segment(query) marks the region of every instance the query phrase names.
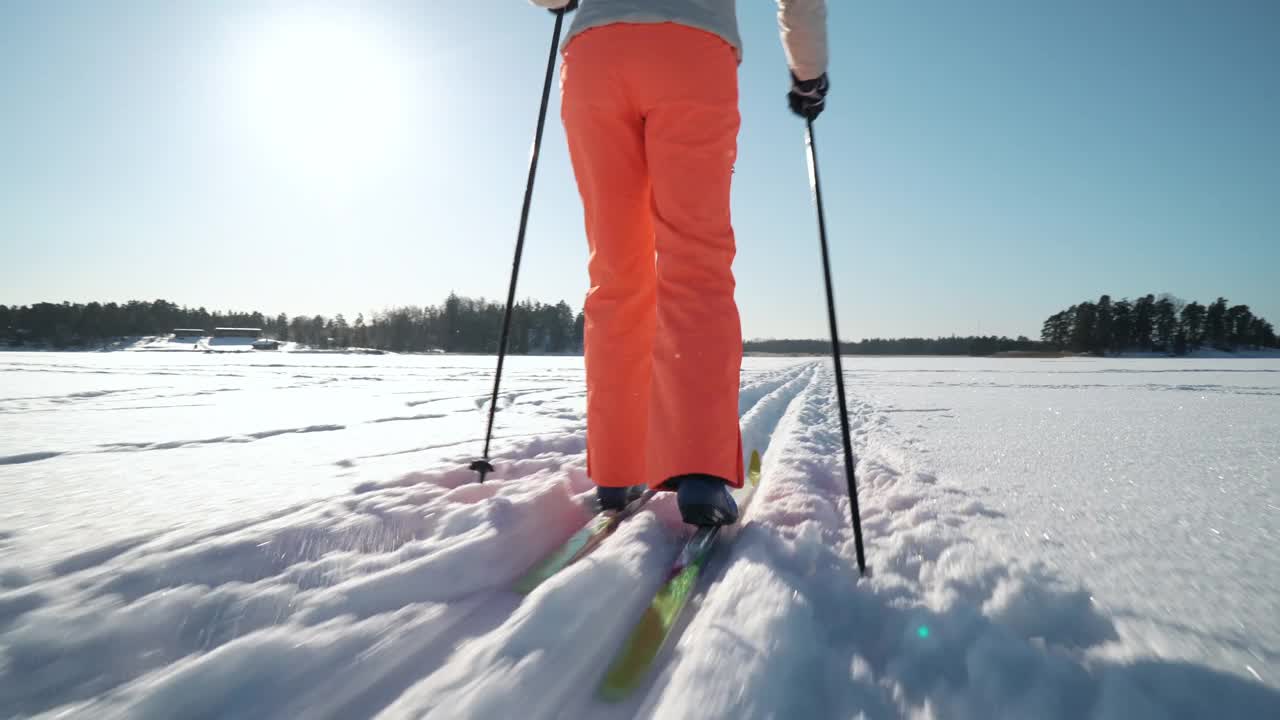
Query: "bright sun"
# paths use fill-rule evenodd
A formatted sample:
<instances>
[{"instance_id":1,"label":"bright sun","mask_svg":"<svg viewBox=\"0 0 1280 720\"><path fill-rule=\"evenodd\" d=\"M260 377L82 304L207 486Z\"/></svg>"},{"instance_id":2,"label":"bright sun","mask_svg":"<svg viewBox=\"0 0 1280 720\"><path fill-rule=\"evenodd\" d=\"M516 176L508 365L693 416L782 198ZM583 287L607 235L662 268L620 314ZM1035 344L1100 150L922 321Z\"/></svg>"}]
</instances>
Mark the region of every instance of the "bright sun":
<instances>
[{"instance_id":1,"label":"bright sun","mask_svg":"<svg viewBox=\"0 0 1280 720\"><path fill-rule=\"evenodd\" d=\"M280 16L248 37L233 76L249 131L264 145L263 151L288 165L290 170L321 179L336 179L366 172L389 159L404 134L405 61L397 57L391 43L375 28L357 18L308 16Z\"/></svg>"}]
</instances>

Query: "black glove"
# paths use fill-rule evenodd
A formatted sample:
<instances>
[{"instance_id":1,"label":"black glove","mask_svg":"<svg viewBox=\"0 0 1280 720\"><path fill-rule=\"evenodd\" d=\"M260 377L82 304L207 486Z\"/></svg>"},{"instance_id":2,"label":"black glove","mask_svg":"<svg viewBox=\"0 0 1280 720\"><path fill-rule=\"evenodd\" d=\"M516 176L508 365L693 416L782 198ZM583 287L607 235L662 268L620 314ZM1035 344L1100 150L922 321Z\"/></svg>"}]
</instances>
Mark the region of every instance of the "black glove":
<instances>
[{"instance_id":1,"label":"black glove","mask_svg":"<svg viewBox=\"0 0 1280 720\"><path fill-rule=\"evenodd\" d=\"M578 0L571 0L566 6L556 9L553 8L548 10L553 14L559 14L563 13L566 14L577 9L578 5Z\"/></svg>"},{"instance_id":2,"label":"black glove","mask_svg":"<svg viewBox=\"0 0 1280 720\"><path fill-rule=\"evenodd\" d=\"M788 100L790 108L794 113L809 120L816 119L825 107L825 97L829 90L829 82L825 72L817 78L801 81L792 73L792 88L788 95Z\"/></svg>"}]
</instances>

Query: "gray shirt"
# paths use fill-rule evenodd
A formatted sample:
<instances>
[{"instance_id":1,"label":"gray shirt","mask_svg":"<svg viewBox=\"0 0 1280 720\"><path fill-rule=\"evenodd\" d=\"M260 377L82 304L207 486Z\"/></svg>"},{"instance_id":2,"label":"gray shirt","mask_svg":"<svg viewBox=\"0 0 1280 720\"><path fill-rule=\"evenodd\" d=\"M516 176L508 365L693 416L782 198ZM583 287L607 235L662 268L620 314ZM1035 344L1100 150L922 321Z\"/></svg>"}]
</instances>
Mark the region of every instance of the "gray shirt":
<instances>
[{"instance_id":1,"label":"gray shirt","mask_svg":"<svg viewBox=\"0 0 1280 720\"><path fill-rule=\"evenodd\" d=\"M580 7L576 12L565 42L587 29L615 23L655 23L672 22L707 31L720 36L736 49L741 59L742 47L736 16L736 0L580 0ZM779 22L782 40L790 67L800 80L816 78L827 70L828 58L825 0L777 0L779 8ZM536 5L553 9L566 6L569 0L532 0Z\"/></svg>"}]
</instances>

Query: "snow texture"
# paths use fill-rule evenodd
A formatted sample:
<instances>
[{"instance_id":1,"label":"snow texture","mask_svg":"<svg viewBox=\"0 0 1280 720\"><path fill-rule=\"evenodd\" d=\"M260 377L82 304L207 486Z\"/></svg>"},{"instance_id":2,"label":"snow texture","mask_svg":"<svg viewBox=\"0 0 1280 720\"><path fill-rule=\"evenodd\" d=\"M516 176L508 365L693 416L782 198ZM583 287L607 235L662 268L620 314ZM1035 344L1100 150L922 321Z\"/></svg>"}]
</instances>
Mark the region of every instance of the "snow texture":
<instances>
[{"instance_id":1,"label":"snow texture","mask_svg":"<svg viewBox=\"0 0 1280 720\"><path fill-rule=\"evenodd\" d=\"M590 717L1249 718L1280 716L1280 593L1279 564L1280 364L1273 360L1095 360L848 359L845 369L870 576L857 576L831 363L815 359L748 359L739 404L745 451L764 452L763 483L741 523L725 535L675 636L642 689L620 704L596 699L594 687L686 536L670 495L661 495L592 554L523 597L509 589L521 573L586 522L592 486L586 472L581 359L513 358L499 407L494 476L481 486L465 467L479 449L493 362L491 358L187 353L4 354L0 362L0 716L112 718Z\"/></svg>"}]
</instances>

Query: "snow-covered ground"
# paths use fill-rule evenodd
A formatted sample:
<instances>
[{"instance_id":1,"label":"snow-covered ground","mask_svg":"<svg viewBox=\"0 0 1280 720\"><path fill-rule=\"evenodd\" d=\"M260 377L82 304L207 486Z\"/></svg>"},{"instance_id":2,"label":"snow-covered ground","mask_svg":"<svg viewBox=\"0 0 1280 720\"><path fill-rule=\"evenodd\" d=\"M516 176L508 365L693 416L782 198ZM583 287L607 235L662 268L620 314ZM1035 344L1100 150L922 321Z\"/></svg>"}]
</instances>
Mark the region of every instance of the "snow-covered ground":
<instances>
[{"instance_id":1,"label":"snow-covered ground","mask_svg":"<svg viewBox=\"0 0 1280 720\"><path fill-rule=\"evenodd\" d=\"M127 339L114 343L112 349L131 351L158 352L240 352L247 353L255 351L254 344L257 338L247 337L179 336L169 334L160 336L147 336L135 339ZM308 350L305 346L292 342L280 342L274 350L281 352L291 352Z\"/></svg>"},{"instance_id":2,"label":"snow-covered ground","mask_svg":"<svg viewBox=\"0 0 1280 720\"><path fill-rule=\"evenodd\" d=\"M280 354L4 353L0 364L0 716L187 718L511 717L1242 718L1280 717L1280 363L1274 360L850 358L845 362L871 577L857 578L830 363L816 359L747 359L740 406L745 448L765 451L764 480L741 525L717 551L680 635L643 689L622 704L603 703L592 692L605 665L659 582L685 531L664 495L585 560L523 597L508 590L519 574L587 520L581 359L512 358L497 424L497 476L481 486L464 466L479 453L492 358Z\"/></svg>"}]
</instances>

